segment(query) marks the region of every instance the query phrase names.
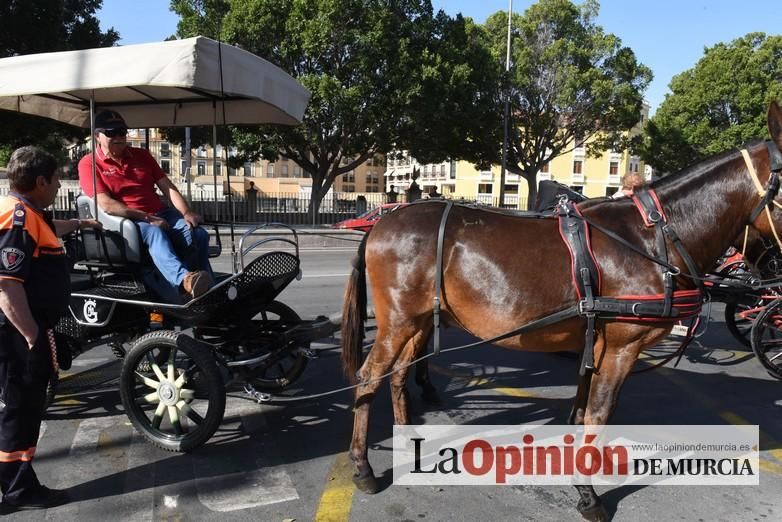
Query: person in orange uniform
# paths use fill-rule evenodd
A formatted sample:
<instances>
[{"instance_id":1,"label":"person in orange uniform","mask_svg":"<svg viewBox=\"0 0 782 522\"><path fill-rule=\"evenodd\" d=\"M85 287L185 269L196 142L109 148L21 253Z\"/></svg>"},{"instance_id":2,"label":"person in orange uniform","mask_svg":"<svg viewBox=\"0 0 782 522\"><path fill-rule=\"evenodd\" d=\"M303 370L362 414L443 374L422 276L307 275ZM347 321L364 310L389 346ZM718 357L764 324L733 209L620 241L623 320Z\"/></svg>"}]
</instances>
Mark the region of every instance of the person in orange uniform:
<instances>
[{"instance_id":1,"label":"person in orange uniform","mask_svg":"<svg viewBox=\"0 0 782 522\"><path fill-rule=\"evenodd\" d=\"M47 382L57 369L56 348L52 328L67 308L70 292L69 267L67 257L58 237L84 227L101 228L95 220L54 220L42 210L54 202L60 183L55 159L40 148L29 146L14 150L7 167L11 193L0 201L0 488L2 492L4 510L39 509L52 507L68 501L67 493L41 485L32 466L45 407Z\"/></svg>"}]
</instances>

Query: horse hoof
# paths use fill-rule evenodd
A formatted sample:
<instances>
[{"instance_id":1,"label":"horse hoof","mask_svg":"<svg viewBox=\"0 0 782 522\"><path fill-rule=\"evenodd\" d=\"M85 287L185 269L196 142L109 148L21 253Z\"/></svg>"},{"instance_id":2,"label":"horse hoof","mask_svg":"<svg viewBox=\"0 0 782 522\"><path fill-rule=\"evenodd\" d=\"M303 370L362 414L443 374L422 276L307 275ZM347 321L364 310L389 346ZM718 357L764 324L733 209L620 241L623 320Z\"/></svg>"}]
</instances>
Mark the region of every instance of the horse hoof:
<instances>
[{"instance_id":1,"label":"horse hoof","mask_svg":"<svg viewBox=\"0 0 782 522\"><path fill-rule=\"evenodd\" d=\"M610 518L607 512L602 504L598 504L588 507L584 507L578 506L578 509L583 518L591 522L608 522Z\"/></svg>"},{"instance_id":2,"label":"horse hoof","mask_svg":"<svg viewBox=\"0 0 782 522\"><path fill-rule=\"evenodd\" d=\"M356 487L361 491L367 494L374 494L378 492L378 485L375 477L371 474L363 477L356 475L353 476L353 481Z\"/></svg>"}]
</instances>

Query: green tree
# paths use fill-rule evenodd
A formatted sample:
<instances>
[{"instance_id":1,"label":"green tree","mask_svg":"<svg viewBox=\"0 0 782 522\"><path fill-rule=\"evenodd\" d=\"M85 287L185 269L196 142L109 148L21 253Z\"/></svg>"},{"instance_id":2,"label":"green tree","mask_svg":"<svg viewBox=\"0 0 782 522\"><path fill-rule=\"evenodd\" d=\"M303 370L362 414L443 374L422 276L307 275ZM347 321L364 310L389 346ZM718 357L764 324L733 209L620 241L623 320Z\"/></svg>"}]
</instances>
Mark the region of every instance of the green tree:
<instances>
[{"instance_id":1,"label":"green tree","mask_svg":"<svg viewBox=\"0 0 782 522\"><path fill-rule=\"evenodd\" d=\"M643 145L640 151L642 158L656 169L664 173L676 172L709 156L739 146L747 140L766 135L767 109L771 100L782 101L782 36L768 36L762 33L750 33L729 43L720 43L705 50L704 55L692 68L674 77L669 85L671 92L647 124Z\"/></svg>"},{"instance_id":2,"label":"green tree","mask_svg":"<svg viewBox=\"0 0 782 522\"><path fill-rule=\"evenodd\" d=\"M492 61L480 44L476 27L460 17L453 19L441 12L434 14L429 0L171 0L172 9L182 18L177 31L181 38L200 32L214 37L219 27L222 40L242 47L274 63L297 78L313 94L302 125L286 128L265 126L249 129L233 129L234 142L247 159L274 159L281 153L295 161L312 179L311 211L315 212L337 176L349 172L375 154L404 149L426 159L444 158L460 151L477 156L480 142L471 138L481 134L480 125L491 129L491 88L473 88L491 79ZM227 13L219 25L213 20L222 13Z\"/></svg>"},{"instance_id":3,"label":"green tree","mask_svg":"<svg viewBox=\"0 0 782 522\"><path fill-rule=\"evenodd\" d=\"M0 4L0 58L35 53L74 50L115 45L120 35L112 28L102 32L95 14L102 4L102 0L54 0L14 1L2 0ZM0 164L4 164L2 151L12 150L19 146L32 143L43 146L63 158L62 139L73 139L85 136L83 131L45 119L32 116L0 111Z\"/></svg>"},{"instance_id":4,"label":"green tree","mask_svg":"<svg viewBox=\"0 0 782 522\"><path fill-rule=\"evenodd\" d=\"M507 158L507 171L523 176L529 187L528 206L533 206L537 193L536 175L550 160L571 150L577 141L588 140L588 153L609 148L620 150L628 145L622 135L639 121L644 91L652 77L651 70L638 62L632 50L622 45L618 37L606 33L594 21L599 9L597 1L589 0L578 6L567 0L540 0L521 15L514 15L512 24L511 69L506 82L510 100L509 143ZM486 21L487 45L497 60L505 63L507 25L507 12L497 12ZM493 163L499 163L501 147L497 147Z\"/></svg>"}]
</instances>

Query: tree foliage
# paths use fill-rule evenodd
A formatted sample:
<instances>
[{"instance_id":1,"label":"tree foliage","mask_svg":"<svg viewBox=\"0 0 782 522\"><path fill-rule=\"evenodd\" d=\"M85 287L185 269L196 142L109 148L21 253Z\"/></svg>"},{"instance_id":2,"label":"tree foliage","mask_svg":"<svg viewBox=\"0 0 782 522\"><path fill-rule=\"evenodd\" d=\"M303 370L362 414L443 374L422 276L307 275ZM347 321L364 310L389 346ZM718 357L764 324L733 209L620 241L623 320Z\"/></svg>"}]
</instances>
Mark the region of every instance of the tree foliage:
<instances>
[{"instance_id":1,"label":"tree foliage","mask_svg":"<svg viewBox=\"0 0 782 522\"><path fill-rule=\"evenodd\" d=\"M782 36L768 36L762 33L751 33L729 43L720 43L705 50L704 55L694 67L674 77L669 86L671 91L647 125L641 155L645 161L663 173L675 172L714 154L739 146L747 140L766 136L766 111L771 100L782 101Z\"/></svg>"},{"instance_id":2,"label":"tree foliage","mask_svg":"<svg viewBox=\"0 0 782 522\"><path fill-rule=\"evenodd\" d=\"M247 158L275 159L281 153L295 161L312 179L312 203L316 209L337 176L349 172L375 154L403 148L426 160L442 159L460 152L478 157L481 144L476 138L484 133L483 129L496 129L491 88L480 87L493 78L494 64L479 42L480 31L470 21L433 12L430 0L172 0L171 7L181 18L177 34L184 38L199 33L238 45L278 65L298 79L313 94L302 125L286 128L269 126L234 130L234 142ZM221 25L213 21L225 12Z\"/></svg>"},{"instance_id":3,"label":"tree foliage","mask_svg":"<svg viewBox=\"0 0 782 522\"><path fill-rule=\"evenodd\" d=\"M506 81L510 101L508 171L523 176L529 187L529 206L533 204L537 193L536 174L550 160L572 149L575 140L587 140L592 151L610 148L619 150L626 146L621 135L638 122L643 102L643 92L652 78L651 70L638 62L632 50L622 45L618 37L606 33L594 21L599 7L596 1L589 0L578 6L567 0L540 0L521 15L514 15L512 24L511 69ZM507 12L497 12L486 21L487 45L497 61L505 63L507 24ZM498 146L492 162L499 163L501 150Z\"/></svg>"},{"instance_id":4,"label":"tree foliage","mask_svg":"<svg viewBox=\"0 0 782 522\"><path fill-rule=\"evenodd\" d=\"M26 54L72 50L115 45L120 35L112 28L102 31L95 14L102 4L102 0L56 0L10 1L0 1L0 58ZM62 138L73 138L85 136L83 132L68 126L37 117L0 111L0 152L14 149L19 146L34 143L44 147L62 157ZM5 163L0 157L0 165Z\"/></svg>"}]
</instances>

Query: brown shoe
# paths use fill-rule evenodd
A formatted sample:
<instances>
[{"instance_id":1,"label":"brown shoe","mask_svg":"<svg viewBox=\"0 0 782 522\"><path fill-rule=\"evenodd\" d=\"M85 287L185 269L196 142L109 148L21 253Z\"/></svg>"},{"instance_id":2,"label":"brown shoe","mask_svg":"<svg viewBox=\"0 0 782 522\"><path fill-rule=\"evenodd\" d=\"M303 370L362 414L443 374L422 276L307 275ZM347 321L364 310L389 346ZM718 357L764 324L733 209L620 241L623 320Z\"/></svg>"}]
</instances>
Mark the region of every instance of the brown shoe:
<instances>
[{"instance_id":1,"label":"brown shoe","mask_svg":"<svg viewBox=\"0 0 782 522\"><path fill-rule=\"evenodd\" d=\"M210 283L210 275L205 271L195 271L193 272L188 272L183 279L182 286L185 292L189 294L194 298L196 298L204 294L209 289Z\"/></svg>"}]
</instances>

